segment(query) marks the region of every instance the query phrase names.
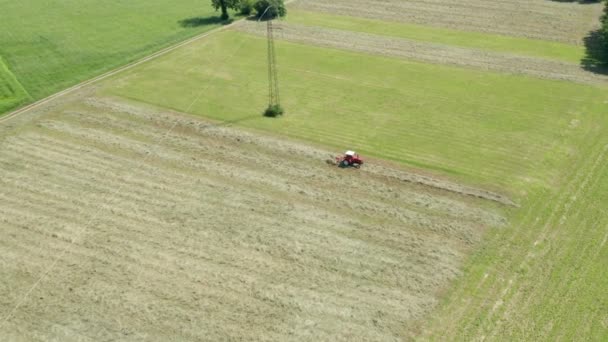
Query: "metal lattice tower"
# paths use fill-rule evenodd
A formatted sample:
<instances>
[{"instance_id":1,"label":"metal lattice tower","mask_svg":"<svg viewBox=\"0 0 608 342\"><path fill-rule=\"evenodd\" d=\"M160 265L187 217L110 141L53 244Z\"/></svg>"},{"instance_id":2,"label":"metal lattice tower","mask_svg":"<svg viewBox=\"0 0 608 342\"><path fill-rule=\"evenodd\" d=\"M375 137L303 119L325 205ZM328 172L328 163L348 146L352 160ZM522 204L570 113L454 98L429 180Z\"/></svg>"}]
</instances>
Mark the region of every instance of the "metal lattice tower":
<instances>
[{"instance_id":1,"label":"metal lattice tower","mask_svg":"<svg viewBox=\"0 0 608 342\"><path fill-rule=\"evenodd\" d=\"M276 64L276 56L274 43L274 39L272 19L267 19L267 30L268 52L268 67L269 89L269 108L275 106L280 106L280 99L278 79L278 74Z\"/></svg>"}]
</instances>

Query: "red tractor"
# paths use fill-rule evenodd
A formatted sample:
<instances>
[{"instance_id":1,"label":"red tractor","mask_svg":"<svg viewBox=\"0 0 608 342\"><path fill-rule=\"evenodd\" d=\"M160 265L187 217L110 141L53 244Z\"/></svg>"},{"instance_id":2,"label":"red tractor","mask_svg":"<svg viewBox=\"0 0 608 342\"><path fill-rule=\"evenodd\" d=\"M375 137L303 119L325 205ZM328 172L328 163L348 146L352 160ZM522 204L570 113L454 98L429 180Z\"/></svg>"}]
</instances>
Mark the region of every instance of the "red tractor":
<instances>
[{"instance_id":1,"label":"red tractor","mask_svg":"<svg viewBox=\"0 0 608 342\"><path fill-rule=\"evenodd\" d=\"M358 154L353 151L346 151L344 155L345 156L342 156L336 157L336 163L339 167L344 168L352 167L357 168L358 168L363 164L363 160L362 159Z\"/></svg>"}]
</instances>

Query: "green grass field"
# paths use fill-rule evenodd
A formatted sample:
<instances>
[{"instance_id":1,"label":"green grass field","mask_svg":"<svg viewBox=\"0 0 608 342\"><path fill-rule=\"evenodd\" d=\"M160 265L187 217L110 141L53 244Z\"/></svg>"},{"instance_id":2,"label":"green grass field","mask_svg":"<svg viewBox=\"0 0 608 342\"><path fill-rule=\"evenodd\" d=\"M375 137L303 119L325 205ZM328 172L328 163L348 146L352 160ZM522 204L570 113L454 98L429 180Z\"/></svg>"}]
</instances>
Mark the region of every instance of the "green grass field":
<instances>
[{"instance_id":1,"label":"green grass field","mask_svg":"<svg viewBox=\"0 0 608 342\"><path fill-rule=\"evenodd\" d=\"M31 96L0 104L0 114L25 101L38 99L144 56L152 52L219 25L216 14L208 3L194 0L162 1L157 0L147 1L139 0L126 2L117 0L103 1L80 0L48 1L35 0L26 2L6 1L2 2L2 19L0 23L0 56L16 79ZM0 90L13 85L7 82L6 76L0 76ZM7 72L1 66L2 75Z\"/></svg>"},{"instance_id":2,"label":"green grass field","mask_svg":"<svg viewBox=\"0 0 608 342\"><path fill-rule=\"evenodd\" d=\"M468 261L464 274L446 294L439 310L429 323L422 323L418 332L426 339L466 340L489 336L496 340L567 339L585 338L600 340L608 338L606 313L608 281L604 274L608 218L604 206L608 184L606 173L608 88L434 65L283 42L277 44L280 67L281 95L287 115L277 120L260 116L266 104L265 40L242 33L224 32L116 77L101 92L191 113L249 128L335 147L337 151L349 148L358 149L366 155L395 160L406 165L427 169L466 182L509 193L522 207L509 210L510 226L489 232L483 245Z\"/></svg>"},{"instance_id":3,"label":"green grass field","mask_svg":"<svg viewBox=\"0 0 608 342\"><path fill-rule=\"evenodd\" d=\"M29 100L30 96L16 78L10 71L2 59L0 57L0 113L5 111Z\"/></svg>"},{"instance_id":4,"label":"green grass field","mask_svg":"<svg viewBox=\"0 0 608 342\"><path fill-rule=\"evenodd\" d=\"M448 340L472 340L484 336L489 340L608 341L608 281L606 275L606 262L608 258L608 215L605 205L608 201L608 140L594 133L581 149L582 156L563 169L563 179L558 187L530 193L521 210L514 212L511 225L508 229L492 231L486 239L486 244L469 261L464 274L446 296L438 315L421 332L425 338ZM601 129L605 137L605 124Z\"/></svg>"}]
</instances>

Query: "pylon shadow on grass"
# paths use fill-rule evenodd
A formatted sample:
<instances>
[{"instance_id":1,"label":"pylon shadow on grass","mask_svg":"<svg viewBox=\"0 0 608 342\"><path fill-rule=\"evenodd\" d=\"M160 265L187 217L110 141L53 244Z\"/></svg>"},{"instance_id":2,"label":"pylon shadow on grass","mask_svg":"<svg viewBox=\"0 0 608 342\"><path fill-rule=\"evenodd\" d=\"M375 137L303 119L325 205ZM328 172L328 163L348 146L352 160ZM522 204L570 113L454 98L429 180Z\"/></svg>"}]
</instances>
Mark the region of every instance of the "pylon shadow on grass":
<instances>
[{"instance_id":1,"label":"pylon shadow on grass","mask_svg":"<svg viewBox=\"0 0 608 342\"><path fill-rule=\"evenodd\" d=\"M193 17L185 19L178 21L179 25L186 28L191 28L204 26L218 24L226 25L232 23L234 19L230 19L224 20L217 16L211 17Z\"/></svg>"},{"instance_id":2,"label":"pylon shadow on grass","mask_svg":"<svg viewBox=\"0 0 608 342\"><path fill-rule=\"evenodd\" d=\"M242 123L247 121L251 121L255 119L263 119L264 117L258 114L259 115L256 115L248 116L231 120L224 121L218 122L210 123L201 127L203 129L211 129L215 128L226 127L237 124Z\"/></svg>"}]
</instances>

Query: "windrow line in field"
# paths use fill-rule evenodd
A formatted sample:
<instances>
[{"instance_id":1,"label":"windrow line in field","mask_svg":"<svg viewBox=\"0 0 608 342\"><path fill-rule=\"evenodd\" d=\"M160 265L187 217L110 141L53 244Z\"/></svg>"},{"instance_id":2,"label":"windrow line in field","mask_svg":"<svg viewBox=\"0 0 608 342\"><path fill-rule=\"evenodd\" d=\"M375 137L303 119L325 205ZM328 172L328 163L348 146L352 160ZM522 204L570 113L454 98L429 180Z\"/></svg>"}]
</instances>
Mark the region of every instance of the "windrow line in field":
<instances>
[{"instance_id":1,"label":"windrow line in field","mask_svg":"<svg viewBox=\"0 0 608 342\"><path fill-rule=\"evenodd\" d=\"M423 62L438 64L445 64L513 74L521 74L545 79L569 81L586 84L608 84L608 76L584 70L579 64L575 64L539 58L520 56L504 53L493 52L431 43L419 42L402 38L395 38L372 34L286 23L280 23L280 29L277 34L276 38L299 43L317 45L325 47L344 49L359 52L411 59ZM266 35L265 27L249 21L238 24L235 29L258 35Z\"/></svg>"},{"instance_id":2,"label":"windrow line in field","mask_svg":"<svg viewBox=\"0 0 608 342\"><path fill-rule=\"evenodd\" d=\"M542 331L546 335L555 338L566 335L568 340L577 336L570 329L588 323L576 316L578 324L568 324L564 327L556 326L552 323L562 315L572 309L572 305L564 305L563 298L573 298L581 295L573 289L590 287L593 282L583 280L585 272L592 270L596 272L604 266L597 253L602 249L599 240L603 232L599 228L608 223L608 217L603 206L595 203L602 203L606 196L606 170L608 170L608 146L604 143L598 144L585 165L575 179L572 190L562 189L562 201L554 204L554 208L530 250L522 260L518 260L518 267L535 276L534 280L521 276L514 276L512 285L504 299L504 303L483 328L491 330L492 334L497 334L506 322L518 321L518 317L529 315L536 318L517 333L529 334L533 331ZM583 296L575 305L588 305L591 293ZM571 272L576 272L577 276L572 278ZM566 281L553 281L558 277ZM600 286L593 291L601 291ZM563 297L567 293L571 297ZM555 308L550 311L545 308Z\"/></svg>"},{"instance_id":3,"label":"windrow line in field","mask_svg":"<svg viewBox=\"0 0 608 342\"><path fill-rule=\"evenodd\" d=\"M583 39L589 32L597 27L602 4L579 4L575 2L568 4L546 1L484 1L480 0L450 1L425 0L417 1L387 0L337 0L333 1L315 0L300 0L291 5L295 8L358 17L404 22L456 29L555 41L582 45Z\"/></svg>"}]
</instances>

